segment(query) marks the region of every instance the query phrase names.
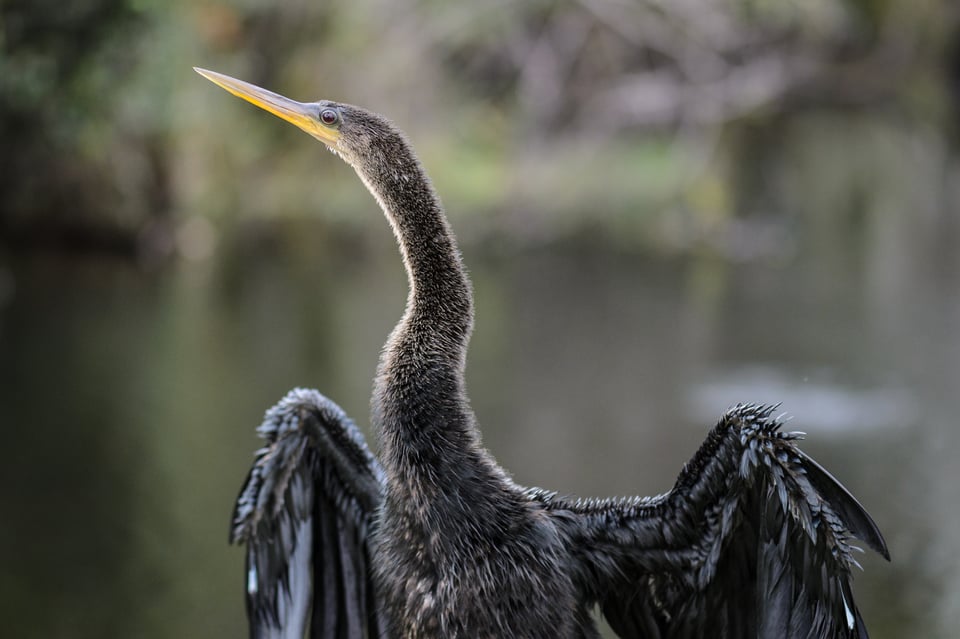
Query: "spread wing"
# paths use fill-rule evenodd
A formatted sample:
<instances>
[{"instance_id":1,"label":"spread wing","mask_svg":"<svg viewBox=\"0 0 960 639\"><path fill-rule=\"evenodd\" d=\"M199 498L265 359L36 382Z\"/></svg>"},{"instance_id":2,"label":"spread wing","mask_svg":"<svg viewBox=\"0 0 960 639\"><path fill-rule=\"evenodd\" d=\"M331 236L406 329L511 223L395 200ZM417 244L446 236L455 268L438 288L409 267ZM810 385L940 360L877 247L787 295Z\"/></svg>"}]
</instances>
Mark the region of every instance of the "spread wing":
<instances>
[{"instance_id":1,"label":"spread wing","mask_svg":"<svg viewBox=\"0 0 960 639\"><path fill-rule=\"evenodd\" d=\"M256 459L238 499L233 516L230 542L247 544L246 593L251 638L351 637L379 637L383 627L374 598L369 566L369 538L384 484L383 470L368 449L359 430L336 404L315 391L295 389L267 412L258 432L268 443L256 453Z\"/></svg>"},{"instance_id":2,"label":"spread wing","mask_svg":"<svg viewBox=\"0 0 960 639\"><path fill-rule=\"evenodd\" d=\"M564 503L545 495L546 506L564 523L581 568L581 580L586 599L597 602L615 632L624 639L688 638L867 639L867 633L851 594L850 575L854 537L889 559L884 539L867 512L839 482L795 445L800 433L782 433L770 407L738 406L725 415L690 462L686 464L672 492L658 497Z\"/></svg>"}]
</instances>

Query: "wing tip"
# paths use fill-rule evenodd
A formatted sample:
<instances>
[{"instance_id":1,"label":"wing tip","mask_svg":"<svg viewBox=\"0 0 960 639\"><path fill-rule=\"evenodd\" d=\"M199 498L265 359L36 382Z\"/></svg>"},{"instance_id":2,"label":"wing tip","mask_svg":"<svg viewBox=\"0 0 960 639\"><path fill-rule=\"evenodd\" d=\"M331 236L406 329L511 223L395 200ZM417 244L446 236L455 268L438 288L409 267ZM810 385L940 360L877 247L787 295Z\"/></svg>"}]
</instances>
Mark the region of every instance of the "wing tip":
<instances>
[{"instance_id":1,"label":"wing tip","mask_svg":"<svg viewBox=\"0 0 960 639\"><path fill-rule=\"evenodd\" d=\"M844 524L854 536L888 561L891 561L888 545L879 527L864 507L830 472L809 456L801 453L802 463L807 476L821 494L842 519Z\"/></svg>"},{"instance_id":2,"label":"wing tip","mask_svg":"<svg viewBox=\"0 0 960 639\"><path fill-rule=\"evenodd\" d=\"M892 561L886 541L874 520L859 502L833 475L817 462L797 448L795 449L803 461L804 469L817 491L837 512L852 535L888 561ZM779 432L782 425L782 419L772 416L781 404L759 404L747 403L737 405L727 411L720 423L729 423L749 424L751 428L771 434L776 433L787 439L798 439L799 434Z\"/></svg>"}]
</instances>

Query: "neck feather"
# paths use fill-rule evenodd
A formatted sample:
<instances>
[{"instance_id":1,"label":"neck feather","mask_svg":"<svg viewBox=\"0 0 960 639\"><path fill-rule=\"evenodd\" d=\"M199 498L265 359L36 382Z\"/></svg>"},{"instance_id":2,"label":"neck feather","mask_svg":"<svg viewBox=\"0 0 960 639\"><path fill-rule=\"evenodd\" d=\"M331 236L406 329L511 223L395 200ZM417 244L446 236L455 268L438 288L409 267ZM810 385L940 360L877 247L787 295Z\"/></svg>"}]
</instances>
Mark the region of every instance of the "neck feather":
<instances>
[{"instance_id":1,"label":"neck feather","mask_svg":"<svg viewBox=\"0 0 960 639\"><path fill-rule=\"evenodd\" d=\"M365 166L358 172L383 209L396 235L408 277L410 289L405 312L386 343L378 370L373 400L374 425L378 429L386 471L408 478L418 473L409 472L414 465L422 471L424 462L432 466L476 462L485 464L486 455L479 443L479 437L466 395L463 381L466 353L473 322L471 289L453 236L433 188L418 162L404 142L373 167Z\"/></svg>"}]
</instances>

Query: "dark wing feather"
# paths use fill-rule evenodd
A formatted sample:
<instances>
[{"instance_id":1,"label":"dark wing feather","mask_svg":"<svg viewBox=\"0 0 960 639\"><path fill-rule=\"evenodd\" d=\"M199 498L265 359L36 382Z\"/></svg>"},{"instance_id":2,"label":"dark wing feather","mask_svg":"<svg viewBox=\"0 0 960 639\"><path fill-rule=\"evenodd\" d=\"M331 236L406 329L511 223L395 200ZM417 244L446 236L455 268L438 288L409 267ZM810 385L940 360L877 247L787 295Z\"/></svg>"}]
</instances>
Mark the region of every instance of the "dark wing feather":
<instances>
[{"instance_id":1,"label":"dark wing feather","mask_svg":"<svg viewBox=\"0 0 960 639\"><path fill-rule=\"evenodd\" d=\"M625 639L676 638L866 639L867 633L852 596L850 574L854 537L889 559L885 543L874 521L842 485L795 445L800 434L783 432L770 407L739 406L727 413L682 472L673 490L660 497L566 502L541 494L541 498L565 529L580 565L584 598L597 602L615 632Z\"/></svg>"},{"instance_id":2,"label":"dark wing feather","mask_svg":"<svg viewBox=\"0 0 960 639\"><path fill-rule=\"evenodd\" d=\"M268 443L256 453L256 459L238 499L232 520L231 541L247 544L247 607L251 638L301 638L305 636L331 638L380 637L382 627L370 583L369 538L384 484L383 470L368 449L358 428L337 405L315 391L295 389L267 412L258 432Z\"/></svg>"}]
</instances>

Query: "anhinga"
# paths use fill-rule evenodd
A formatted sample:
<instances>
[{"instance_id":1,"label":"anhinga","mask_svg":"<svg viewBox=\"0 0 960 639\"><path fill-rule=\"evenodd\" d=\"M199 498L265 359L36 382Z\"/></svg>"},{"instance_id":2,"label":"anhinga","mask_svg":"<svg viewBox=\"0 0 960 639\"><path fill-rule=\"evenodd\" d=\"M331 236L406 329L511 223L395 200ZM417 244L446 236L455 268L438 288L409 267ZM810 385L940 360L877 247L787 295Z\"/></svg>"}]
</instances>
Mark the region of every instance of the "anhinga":
<instances>
[{"instance_id":1,"label":"anhinga","mask_svg":"<svg viewBox=\"0 0 960 639\"><path fill-rule=\"evenodd\" d=\"M215 72L196 70L228 91L302 128L351 165L381 206L398 240L410 287L404 315L387 341L377 372L371 414L381 451L375 458L355 425L334 402L314 391L295 389L268 411L258 433L266 439L237 501L230 539L247 544L247 609L253 637L599 638L591 613L597 605L618 635L627 638L865 638L867 634L851 592L850 575L854 537L889 559L883 537L869 515L841 484L795 445L800 434L783 432L770 407L740 405L723 416L668 493L656 497L571 500L546 491L518 486L483 446L464 388L465 357L473 320L471 287L438 197L405 136L383 117L351 105L328 101L301 103Z\"/></svg>"}]
</instances>

